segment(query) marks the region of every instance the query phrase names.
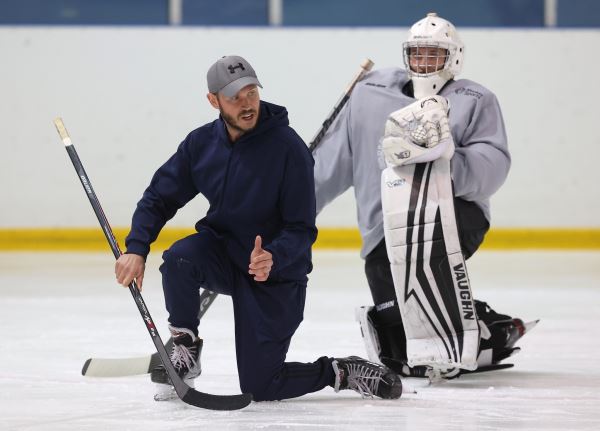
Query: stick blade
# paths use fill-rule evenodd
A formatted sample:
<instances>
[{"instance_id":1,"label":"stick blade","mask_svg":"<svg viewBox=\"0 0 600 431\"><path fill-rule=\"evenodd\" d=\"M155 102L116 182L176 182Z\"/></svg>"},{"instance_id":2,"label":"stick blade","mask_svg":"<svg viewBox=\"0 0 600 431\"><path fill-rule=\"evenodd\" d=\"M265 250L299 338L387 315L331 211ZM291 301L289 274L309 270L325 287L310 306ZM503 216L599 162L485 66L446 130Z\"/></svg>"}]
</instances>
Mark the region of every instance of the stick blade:
<instances>
[{"instance_id":1,"label":"stick blade","mask_svg":"<svg viewBox=\"0 0 600 431\"><path fill-rule=\"evenodd\" d=\"M220 395L208 394L197 391L189 387L187 391L182 397L180 397L183 402L201 408L213 410L229 411L242 409L248 406L252 401L252 394Z\"/></svg>"},{"instance_id":2,"label":"stick blade","mask_svg":"<svg viewBox=\"0 0 600 431\"><path fill-rule=\"evenodd\" d=\"M93 358L87 359L82 369L82 375L88 377L120 377L143 374L149 374L152 356L148 355L149 356L126 358L128 359Z\"/></svg>"}]
</instances>

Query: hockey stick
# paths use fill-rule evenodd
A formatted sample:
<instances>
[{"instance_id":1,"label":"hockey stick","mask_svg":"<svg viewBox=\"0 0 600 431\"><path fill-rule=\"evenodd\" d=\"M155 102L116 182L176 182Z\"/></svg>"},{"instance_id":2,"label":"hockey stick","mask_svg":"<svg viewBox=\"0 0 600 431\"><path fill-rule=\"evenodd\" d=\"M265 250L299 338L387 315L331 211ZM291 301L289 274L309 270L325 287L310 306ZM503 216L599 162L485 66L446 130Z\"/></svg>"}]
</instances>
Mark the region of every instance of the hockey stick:
<instances>
[{"instance_id":1,"label":"hockey stick","mask_svg":"<svg viewBox=\"0 0 600 431\"><path fill-rule=\"evenodd\" d=\"M119 358L90 358L86 360L82 369L82 375L88 377L119 377L143 374L148 374L155 368L162 363L158 351L153 354L139 357ZM201 319L210 306L219 294L204 289L200 295L200 307L197 319ZM173 340L171 336L165 345L167 352L172 349Z\"/></svg>"},{"instance_id":2,"label":"hockey stick","mask_svg":"<svg viewBox=\"0 0 600 431\"><path fill-rule=\"evenodd\" d=\"M236 410L246 407L252 400L252 394L222 395L216 395L199 392L188 386L178 374L171 362L167 352L135 281L129 283L129 290L145 323L160 358L179 398L186 403L197 407L214 410ZM119 246L83 166L67 132L61 118L55 118L54 123L81 182L91 205L114 255L117 260L122 254Z\"/></svg>"},{"instance_id":3,"label":"hockey stick","mask_svg":"<svg viewBox=\"0 0 600 431\"><path fill-rule=\"evenodd\" d=\"M371 70L374 64L370 59L366 59L361 63L359 71L352 80L334 107L309 145L309 148L311 152L318 146L327 131L343 107L349 99L350 95L356 84L359 81Z\"/></svg>"}]
</instances>

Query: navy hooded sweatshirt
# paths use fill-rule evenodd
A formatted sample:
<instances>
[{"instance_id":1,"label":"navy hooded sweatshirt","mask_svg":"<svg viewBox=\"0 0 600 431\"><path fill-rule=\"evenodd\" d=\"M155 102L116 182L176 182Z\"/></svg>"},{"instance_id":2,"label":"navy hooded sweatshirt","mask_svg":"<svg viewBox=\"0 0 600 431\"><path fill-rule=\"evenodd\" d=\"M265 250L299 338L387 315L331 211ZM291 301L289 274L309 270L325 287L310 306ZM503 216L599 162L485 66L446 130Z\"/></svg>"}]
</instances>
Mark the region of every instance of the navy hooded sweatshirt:
<instances>
[{"instance_id":1,"label":"navy hooded sweatshirt","mask_svg":"<svg viewBox=\"0 0 600 431\"><path fill-rule=\"evenodd\" d=\"M236 267L247 273L251 253L256 235L261 235L264 249L272 253L274 264L268 279L272 281L307 281L306 275L312 270L311 247L317 236L315 223L316 209L313 171L314 161L306 145L289 125L287 110L283 107L261 101L257 126L232 144L228 136L224 120L220 118L191 132L168 161L157 170L133 214L131 230L126 240L127 252L147 256L151 245L167 221L173 217L178 210L199 193L206 197L210 205L207 215L196 223L196 230L208 229L224 242L226 250Z\"/></svg>"}]
</instances>

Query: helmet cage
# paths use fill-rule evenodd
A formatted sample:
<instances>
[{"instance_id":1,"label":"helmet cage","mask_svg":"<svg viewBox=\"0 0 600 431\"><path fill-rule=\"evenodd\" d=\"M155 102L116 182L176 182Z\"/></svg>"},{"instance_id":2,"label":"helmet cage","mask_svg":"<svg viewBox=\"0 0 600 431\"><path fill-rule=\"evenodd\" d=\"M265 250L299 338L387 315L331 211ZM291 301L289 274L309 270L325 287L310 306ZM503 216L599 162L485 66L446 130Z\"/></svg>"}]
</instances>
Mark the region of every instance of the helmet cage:
<instances>
[{"instance_id":1,"label":"helmet cage","mask_svg":"<svg viewBox=\"0 0 600 431\"><path fill-rule=\"evenodd\" d=\"M459 48L455 45L444 42L422 41L410 41L403 43L403 58L405 67L410 76L424 78L440 74L449 75L444 71L449 71L450 75L453 75L453 61ZM410 63L411 56L416 56L419 64L423 66L417 70L412 69ZM431 48L444 50L445 54L441 55L437 51L433 56L431 53ZM424 65L424 71L422 70Z\"/></svg>"}]
</instances>

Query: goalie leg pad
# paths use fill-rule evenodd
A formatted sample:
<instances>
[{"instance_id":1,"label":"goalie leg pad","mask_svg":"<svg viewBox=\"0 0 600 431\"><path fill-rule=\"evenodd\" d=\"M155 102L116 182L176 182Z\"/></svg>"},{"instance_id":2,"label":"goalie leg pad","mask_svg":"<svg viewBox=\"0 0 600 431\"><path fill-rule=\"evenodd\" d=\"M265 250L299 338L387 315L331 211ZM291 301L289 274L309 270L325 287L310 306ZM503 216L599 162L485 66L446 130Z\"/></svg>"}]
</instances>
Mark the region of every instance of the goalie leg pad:
<instances>
[{"instance_id":1,"label":"goalie leg pad","mask_svg":"<svg viewBox=\"0 0 600 431\"><path fill-rule=\"evenodd\" d=\"M440 159L434 162L385 169L382 174L382 198L386 244L399 306L407 340L408 366L426 365L443 370L458 368L472 370L476 368L479 342L479 328L467 272L462 253L455 219L449 160Z\"/></svg>"}]
</instances>

